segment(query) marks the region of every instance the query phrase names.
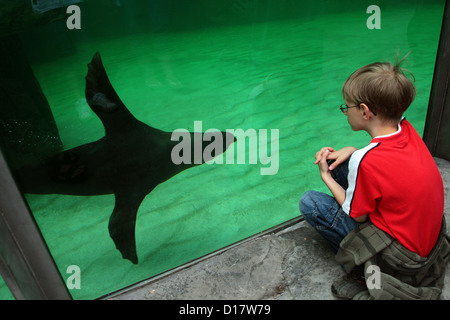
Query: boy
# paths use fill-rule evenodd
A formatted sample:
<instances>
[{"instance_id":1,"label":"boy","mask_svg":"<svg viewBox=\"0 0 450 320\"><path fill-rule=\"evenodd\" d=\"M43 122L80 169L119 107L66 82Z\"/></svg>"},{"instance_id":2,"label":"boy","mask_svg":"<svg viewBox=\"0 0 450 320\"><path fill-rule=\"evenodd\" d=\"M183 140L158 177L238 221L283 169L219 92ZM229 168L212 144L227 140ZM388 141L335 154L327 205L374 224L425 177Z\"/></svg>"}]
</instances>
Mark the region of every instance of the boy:
<instances>
[{"instance_id":1,"label":"boy","mask_svg":"<svg viewBox=\"0 0 450 320\"><path fill-rule=\"evenodd\" d=\"M342 91L345 104L340 107L353 131L365 130L372 138L371 143L365 148L358 150L352 147L347 147L337 151L330 147L325 147L316 153L314 164L318 165L321 177L334 197L315 191L307 191L300 200L300 210L306 221L312 225L331 245L334 250L338 252L341 241L362 223L369 221L378 229L382 230L408 250L422 257L427 257L435 245L440 234L443 219L444 193L442 178L432 157L421 138L408 121L401 117L415 98L415 89L413 84L400 67L401 62L396 65L378 62L363 67L354 72L345 82ZM357 293L367 288L358 281L354 281L352 277L347 276L332 285L332 291L337 297L354 298Z\"/></svg>"}]
</instances>

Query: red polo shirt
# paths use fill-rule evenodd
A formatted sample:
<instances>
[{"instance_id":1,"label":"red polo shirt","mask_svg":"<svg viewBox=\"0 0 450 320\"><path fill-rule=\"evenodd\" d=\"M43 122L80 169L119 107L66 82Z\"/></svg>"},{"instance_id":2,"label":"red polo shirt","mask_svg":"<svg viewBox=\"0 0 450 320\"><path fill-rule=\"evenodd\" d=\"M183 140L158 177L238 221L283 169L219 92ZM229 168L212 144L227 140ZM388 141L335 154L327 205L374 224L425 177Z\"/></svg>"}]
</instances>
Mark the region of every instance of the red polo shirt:
<instances>
[{"instance_id":1,"label":"red polo shirt","mask_svg":"<svg viewBox=\"0 0 450 320\"><path fill-rule=\"evenodd\" d=\"M408 249L424 257L428 256L435 244L439 234L443 216L444 204L444 191L442 179L436 164L424 142L412 126L405 118L401 120L398 131L390 135L375 137L368 146L353 153L349 162L349 186L347 190L343 210L353 218L368 214L373 224L390 235Z\"/></svg>"}]
</instances>

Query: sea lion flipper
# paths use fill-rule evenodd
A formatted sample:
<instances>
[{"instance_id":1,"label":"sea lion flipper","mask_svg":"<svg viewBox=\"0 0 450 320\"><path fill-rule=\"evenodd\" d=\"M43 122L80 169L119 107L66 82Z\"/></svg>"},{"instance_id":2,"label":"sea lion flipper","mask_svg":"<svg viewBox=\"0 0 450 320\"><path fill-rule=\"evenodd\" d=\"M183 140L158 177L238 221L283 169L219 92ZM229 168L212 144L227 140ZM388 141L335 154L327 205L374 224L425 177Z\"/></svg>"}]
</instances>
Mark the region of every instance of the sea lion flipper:
<instances>
[{"instance_id":1,"label":"sea lion flipper","mask_svg":"<svg viewBox=\"0 0 450 320\"><path fill-rule=\"evenodd\" d=\"M86 76L85 93L86 100L91 108L101 120L105 128L106 133L116 131L118 128L131 127L138 122L123 103L110 82L103 64L100 54L97 51L88 65L88 72Z\"/></svg>"},{"instance_id":2,"label":"sea lion flipper","mask_svg":"<svg viewBox=\"0 0 450 320\"><path fill-rule=\"evenodd\" d=\"M135 239L135 229L137 212L142 201L147 194L133 193L129 190L121 192L121 191L115 193L115 207L109 221L109 225L108 226L110 235L114 242L117 248L121 253L123 258L129 260L135 264L139 263L138 262Z\"/></svg>"},{"instance_id":3,"label":"sea lion flipper","mask_svg":"<svg viewBox=\"0 0 450 320\"><path fill-rule=\"evenodd\" d=\"M86 76L85 96L91 108L96 108L103 109L102 111L110 112L123 104L110 82L102 62L100 54L97 51L88 65L88 72Z\"/></svg>"}]
</instances>

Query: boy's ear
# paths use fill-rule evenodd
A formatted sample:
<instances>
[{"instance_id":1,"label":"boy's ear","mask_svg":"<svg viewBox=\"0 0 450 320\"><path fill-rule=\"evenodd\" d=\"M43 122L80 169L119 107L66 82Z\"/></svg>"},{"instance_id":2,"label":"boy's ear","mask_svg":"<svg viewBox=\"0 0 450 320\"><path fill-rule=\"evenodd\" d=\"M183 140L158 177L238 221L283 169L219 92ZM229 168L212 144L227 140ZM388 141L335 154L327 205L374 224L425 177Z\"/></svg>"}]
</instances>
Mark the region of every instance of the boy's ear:
<instances>
[{"instance_id":1,"label":"boy's ear","mask_svg":"<svg viewBox=\"0 0 450 320\"><path fill-rule=\"evenodd\" d=\"M361 103L360 106L363 111L363 117L366 121L367 120L371 117L371 112L367 105L365 103Z\"/></svg>"}]
</instances>

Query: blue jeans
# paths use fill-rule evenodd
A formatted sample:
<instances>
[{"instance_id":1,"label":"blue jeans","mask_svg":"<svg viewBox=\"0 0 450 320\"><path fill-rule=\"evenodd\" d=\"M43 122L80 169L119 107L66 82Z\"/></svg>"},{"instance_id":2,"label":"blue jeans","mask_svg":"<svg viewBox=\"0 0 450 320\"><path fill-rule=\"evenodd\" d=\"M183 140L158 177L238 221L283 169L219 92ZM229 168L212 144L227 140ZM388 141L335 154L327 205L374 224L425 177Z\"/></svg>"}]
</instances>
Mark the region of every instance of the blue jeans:
<instances>
[{"instance_id":1,"label":"blue jeans","mask_svg":"<svg viewBox=\"0 0 450 320\"><path fill-rule=\"evenodd\" d=\"M315 191L307 191L300 200L299 207L302 214L306 221L316 229L329 243L335 252L338 251L340 243L345 236L359 225L356 221L344 212L341 207L335 199L327 194ZM348 182L347 178L348 174L348 161L335 168L332 172L333 178L346 190L348 186Z\"/></svg>"}]
</instances>

